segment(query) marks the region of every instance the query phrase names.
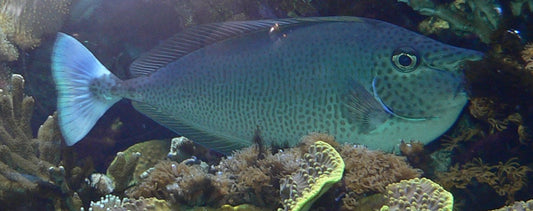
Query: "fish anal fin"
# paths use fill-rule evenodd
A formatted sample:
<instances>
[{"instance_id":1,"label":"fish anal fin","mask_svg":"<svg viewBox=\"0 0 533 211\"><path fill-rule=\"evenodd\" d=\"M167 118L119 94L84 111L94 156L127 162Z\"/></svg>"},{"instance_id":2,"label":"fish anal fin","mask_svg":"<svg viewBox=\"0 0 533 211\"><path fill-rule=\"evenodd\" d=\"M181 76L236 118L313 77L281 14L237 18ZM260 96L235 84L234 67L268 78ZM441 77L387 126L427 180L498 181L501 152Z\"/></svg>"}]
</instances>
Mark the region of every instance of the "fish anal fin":
<instances>
[{"instance_id":1,"label":"fish anal fin","mask_svg":"<svg viewBox=\"0 0 533 211\"><path fill-rule=\"evenodd\" d=\"M168 114L155 107L145 103L134 101L132 101L134 108L160 124L179 134L184 136L196 142L214 150L226 154L231 154L232 151L248 146L248 142L236 140L231 139L227 137L222 137L205 132L190 125L186 124L181 120L177 117Z\"/></svg>"}]
</instances>

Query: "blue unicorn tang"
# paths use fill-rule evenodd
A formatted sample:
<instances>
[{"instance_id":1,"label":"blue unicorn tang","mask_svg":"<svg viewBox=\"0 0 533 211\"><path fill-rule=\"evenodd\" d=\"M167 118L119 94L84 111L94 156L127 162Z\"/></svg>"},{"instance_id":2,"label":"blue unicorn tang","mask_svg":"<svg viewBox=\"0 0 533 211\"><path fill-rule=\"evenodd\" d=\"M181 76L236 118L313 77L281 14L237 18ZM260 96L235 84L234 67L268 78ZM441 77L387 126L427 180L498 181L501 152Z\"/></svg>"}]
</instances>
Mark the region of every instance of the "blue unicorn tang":
<instances>
[{"instance_id":1,"label":"blue unicorn tang","mask_svg":"<svg viewBox=\"0 0 533 211\"><path fill-rule=\"evenodd\" d=\"M260 128L263 139L268 143L289 143L294 146L302 136L310 132L324 132L334 135L337 141L363 144L374 149L390 150L403 140L418 140L426 144L441 135L454 123L467 101L462 85L461 63L467 60L478 60L483 55L479 52L450 46L391 24L372 19L349 17L324 17L215 23L193 27L175 36L139 58L131 65L132 79L122 80L114 76L80 43L68 35L58 34L52 57L52 69L58 92L59 125L68 145L73 145L85 136L109 107L122 98L130 99L136 109L170 129L221 152L225 152L251 145L256 127Z\"/></svg>"}]
</instances>

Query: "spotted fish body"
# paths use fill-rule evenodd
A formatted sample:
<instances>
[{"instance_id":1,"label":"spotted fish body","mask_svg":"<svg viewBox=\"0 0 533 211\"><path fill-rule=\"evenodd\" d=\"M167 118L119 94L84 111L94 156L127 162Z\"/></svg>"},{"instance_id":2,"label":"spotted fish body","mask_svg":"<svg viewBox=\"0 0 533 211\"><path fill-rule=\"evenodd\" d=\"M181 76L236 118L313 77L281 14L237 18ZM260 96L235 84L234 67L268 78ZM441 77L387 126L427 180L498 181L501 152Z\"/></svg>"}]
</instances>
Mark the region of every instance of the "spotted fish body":
<instances>
[{"instance_id":1,"label":"spotted fish body","mask_svg":"<svg viewBox=\"0 0 533 211\"><path fill-rule=\"evenodd\" d=\"M234 22L229 22L195 27L177 35L132 63L131 70L135 78L123 81L112 75L85 49L87 56L79 56L83 46L70 37L60 34L52 57L54 74L59 94L58 106L61 128L68 144L75 144L92 128L92 124L114 103L123 97L130 98L137 109L151 118L183 135L223 152L251 145L255 130L259 128L263 139L268 143L295 145L301 137L310 132L322 132L334 135L337 141L362 144L375 149L390 150L403 140L416 140L427 143L438 137L452 125L467 102L467 98L461 87L460 65L462 61L479 59L481 54L475 51L453 47L396 26L372 19L345 17L330 17ZM66 80L84 75L86 90L74 92L65 88L82 86ZM80 101L90 101L89 105L68 110L71 103ZM97 71L89 71L80 63L87 64ZM76 43L80 49L65 50ZM80 124L90 125L80 130Z\"/></svg>"}]
</instances>

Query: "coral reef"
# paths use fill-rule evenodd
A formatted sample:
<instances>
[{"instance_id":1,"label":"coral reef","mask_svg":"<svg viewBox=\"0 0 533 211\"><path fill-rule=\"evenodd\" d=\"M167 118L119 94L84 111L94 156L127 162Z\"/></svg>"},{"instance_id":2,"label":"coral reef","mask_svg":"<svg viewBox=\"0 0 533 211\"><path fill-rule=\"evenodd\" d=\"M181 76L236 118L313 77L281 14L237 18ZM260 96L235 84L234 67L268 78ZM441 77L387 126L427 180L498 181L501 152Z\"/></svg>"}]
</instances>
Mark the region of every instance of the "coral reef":
<instances>
[{"instance_id":1,"label":"coral reef","mask_svg":"<svg viewBox=\"0 0 533 211\"><path fill-rule=\"evenodd\" d=\"M127 190L126 195L131 198L148 197L154 197L167 200L176 205L219 207L224 204L231 205L247 204L271 210L276 208L292 210L291 206L309 208L314 200L322 196L332 199L338 197L339 202L343 195L336 195L340 191L346 191L346 195L343 200L358 200L367 194L383 192L388 184L394 183L406 179L419 177L422 172L409 166L403 157L349 145L341 145L335 142L332 136L317 133L313 133L303 138L299 146L294 148L274 150L267 147L252 146L235 152L230 156L223 158L218 165L210 167L195 159L187 159L179 163L172 161L161 161L146 173L147 177L141 178L140 183ZM343 182L333 185L342 176L341 170L345 168ZM334 156L334 152L339 152L339 156ZM332 205L321 204L317 207ZM331 187L330 191L326 191L327 187ZM315 182L310 182L311 177Z\"/></svg>"},{"instance_id":2,"label":"coral reef","mask_svg":"<svg viewBox=\"0 0 533 211\"><path fill-rule=\"evenodd\" d=\"M114 182L114 192L122 192L129 187L137 183L141 174L165 158L165 156L168 152L169 146L169 142L166 140L152 140L138 143L121 152L118 152L116 156L107 169L106 175Z\"/></svg>"},{"instance_id":3,"label":"coral reef","mask_svg":"<svg viewBox=\"0 0 533 211\"><path fill-rule=\"evenodd\" d=\"M436 210L449 211L453 210L453 204L454 200L452 194L444 189L439 185L428 179L424 178L415 178L408 180L403 180L397 183L394 183L387 186L385 194L386 201L385 205L381 209L381 211L404 210Z\"/></svg>"},{"instance_id":4,"label":"coral reef","mask_svg":"<svg viewBox=\"0 0 533 211\"><path fill-rule=\"evenodd\" d=\"M31 175L43 181L49 181L48 169L54 166L50 163L39 159L33 142L29 123L32 113L34 102L33 98L24 96L23 89L24 79L19 75L12 75L13 91L10 93L3 89L0 100L0 139L1 143L0 148L1 153L0 160L0 200L5 201L15 200L28 193L35 193L38 188L38 184L24 175Z\"/></svg>"},{"instance_id":5,"label":"coral reef","mask_svg":"<svg viewBox=\"0 0 533 211\"><path fill-rule=\"evenodd\" d=\"M506 206L498 209L494 209L493 211L524 211L533 210L533 199L532 199L525 202L523 201L515 202L511 205Z\"/></svg>"},{"instance_id":6,"label":"coral reef","mask_svg":"<svg viewBox=\"0 0 533 211\"><path fill-rule=\"evenodd\" d=\"M514 16L518 16L523 15L523 13L527 7L527 11L532 12L533 12L533 1L529 0L512 0L509 2L511 9L512 13Z\"/></svg>"},{"instance_id":7,"label":"coral reef","mask_svg":"<svg viewBox=\"0 0 533 211\"><path fill-rule=\"evenodd\" d=\"M247 204L244 204L235 206L228 205L224 205L220 207L217 211L266 211L269 209L266 209L254 206L254 205Z\"/></svg>"},{"instance_id":8,"label":"coral reef","mask_svg":"<svg viewBox=\"0 0 533 211\"><path fill-rule=\"evenodd\" d=\"M90 187L91 187L96 190L99 195L106 195L112 193L115 189L115 185L113 180L106 175L104 174L98 173L94 173L90 175L90 176L86 181Z\"/></svg>"},{"instance_id":9,"label":"coral reef","mask_svg":"<svg viewBox=\"0 0 533 211\"><path fill-rule=\"evenodd\" d=\"M72 190L73 184L81 184L81 178L85 177L90 170L89 166L83 169L72 164L68 155L60 151L61 139L56 121L56 116L50 116L40 128L36 139L32 138L30 124L34 103L33 97L24 96L24 79L19 75L12 75L12 88L10 93L6 90L1 90L0 103L0 200L0 209L8 210L20 206L24 206L28 208L47 206L57 209L79 209L81 202L78 195ZM60 154L64 154L63 159L60 163ZM62 166L58 166L61 162Z\"/></svg>"},{"instance_id":10,"label":"coral reef","mask_svg":"<svg viewBox=\"0 0 533 211\"><path fill-rule=\"evenodd\" d=\"M298 171L280 180L280 191L281 199L284 209L280 208L277 210L301 210L305 211L309 209L316 200L322 195L334 184L341 180L345 166L341 157L333 147L327 143L322 141L316 141L313 145L309 146L308 152L304 154L303 159L304 161Z\"/></svg>"},{"instance_id":11,"label":"coral reef","mask_svg":"<svg viewBox=\"0 0 533 211\"><path fill-rule=\"evenodd\" d=\"M130 186L130 182L132 182L133 174L138 161L142 154L138 152L126 153L122 152L118 152L115 158L108 168L106 174L110 179L114 181L115 191L120 192L124 191L128 187Z\"/></svg>"},{"instance_id":12,"label":"coral reef","mask_svg":"<svg viewBox=\"0 0 533 211\"><path fill-rule=\"evenodd\" d=\"M69 10L70 0L5 0L0 3L0 35L0 61L15 61L18 57L18 52L17 47L23 50L29 50L39 45L43 36L57 32L62 25L64 17L68 14Z\"/></svg>"},{"instance_id":13,"label":"coral reef","mask_svg":"<svg viewBox=\"0 0 533 211\"><path fill-rule=\"evenodd\" d=\"M181 162L194 156L203 161L205 161L209 164L218 164L220 161L221 154L192 141L192 140L182 136L178 137L172 139L170 145L170 150L166 150L168 151L167 157L172 161Z\"/></svg>"},{"instance_id":14,"label":"coral reef","mask_svg":"<svg viewBox=\"0 0 533 211\"><path fill-rule=\"evenodd\" d=\"M406 157L410 164L427 172L427 170L431 169L430 164L431 166L431 161L432 161L429 153L424 148L424 144L420 142L416 141L410 141L409 143L402 141L400 144L399 148L402 155Z\"/></svg>"},{"instance_id":15,"label":"coral reef","mask_svg":"<svg viewBox=\"0 0 533 211\"><path fill-rule=\"evenodd\" d=\"M531 171L530 167L520 165L515 158L510 159L504 163L500 162L496 165L489 165L485 163L479 158L477 158L470 162L460 166L457 164L451 167L449 171L441 173L438 177L437 182L448 189L454 187L454 188L465 189L471 185L476 185L471 179L475 179L477 182L489 185L498 195L507 197L508 202L513 202L515 193L527 185L527 173Z\"/></svg>"},{"instance_id":16,"label":"coral reef","mask_svg":"<svg viewBox=\"0 0 533 211\"><path fill-rule=\"evenodd\" d=\"M155 198L150 198L130 199L126 198L121 200L118 196L112 195L110 194L103 197L98 201L90 203L89 211L106 211L110 210L117 211L124 211L133 210L142 211L140 210L146 211L155 210L153 211L164 210L175 210L176 208L171 207L169 203Z\"/></svg>"},{"instance_id":17,"label":"coral reef","mask_svg":"<svg viewBox=\"0 0 533 211\"><path fill-rule=\"evenodd\" d=\"M422 172L420 170L412 168L406 161L405 157L389 154L379 151L373 151L359 146L355 147L350 145L343 145L339 151L344 160L346 168L343 180L348 191L354 192L359 195L371 193L376 193L385 191L386 186L392 183L398 182L402 180L420 177Z\"/></svg>"},{"instance_id":18,"label":"coral reef","mask_svg":"<svg viewBox=\"0 0 533 211\"><path fill-rule=\"evenodd\" d=\"M183 162L179 163L171 161L162 161L153 168L148 177L135 187L126 191L126 195L131 198L148 197L155 197L159 199L164 199L172 202L176 204L183 204L193 206L223 204L222 198L229 193L230 181L228 175L220 174L208 174L206 166L198 165L188 165Z\"/></svg>"},{"instance_id":19,"label":"coral reef","mask_svg":"<svg viewBox=\"0 0 533 211\"><path fill-rule=\"evenodd\" d=\"M468 33L476 34L483 42L488 43L491 41L490 36L499 26L501 19L499 8L496 1L488 0L458 0L448 3L439 4L438 1L430 0L397 0L400 2L404 2L422 15L433 16L421 24L420 30L427 33L435 32L444 29L448 27L454 30L454 32L459 34ZM443 21L447 22L448 24L441 22ZM426 26L431 25L431 27Z\"/></svg>"},{"instance_id":20,"label":"coral reef","mask_svg":"<svg viewBox=\"0 0 533 211\"><path fill-rule=\"evenodd\" d=\"M198 153L194 153L195 149L194 142L191 140L185 137L181 136L182 137L177 137L172 139L170 149L167 155L168 158L174 161L179 162L189 158L193 155Z\"/></svg>"},{"instance_id":21,"label":"coral reef","mask_svg":"<svg viewBox=\"0 0 533 211\"><path fill-rule=\"evenodd\" d=\"M141 142L134 145L123 151L125 154L129 154L138 152L142 155L138 159L137 163L134 170L132 179L133 183L137 183L141 174L158 163L161 160L165 160L166 156L169 151L170 144L168 140L151 140L149 141Z\"/></svg>"}]
</instances>

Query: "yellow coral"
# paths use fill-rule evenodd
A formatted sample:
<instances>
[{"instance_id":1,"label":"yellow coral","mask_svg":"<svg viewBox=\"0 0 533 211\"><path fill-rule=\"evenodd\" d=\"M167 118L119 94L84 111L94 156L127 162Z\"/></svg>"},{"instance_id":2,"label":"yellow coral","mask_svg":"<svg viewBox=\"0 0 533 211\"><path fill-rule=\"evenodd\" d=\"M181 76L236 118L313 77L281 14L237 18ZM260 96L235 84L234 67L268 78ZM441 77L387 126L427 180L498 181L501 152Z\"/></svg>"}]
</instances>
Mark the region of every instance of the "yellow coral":
<instances>
[{"instance_id":1,"label":"yellow coral","mask_svg":"<svg viewBox=\"0 0 533 211\"><path fill-rule=\"evenodd\" d=\"M264 211L268 210L268 209L256 207L256 206L248 204L244 204L235 206L227 205L220 206L222 207L216 210L218 211Z\"/></svg>"},{"instance_id":2,"label":"yellow coral","mask_svg":"<svg viewBox=\"0 0 533 211\"><path fill-rule=\"evenodd\" d=\"M344 163L339 153L330 145L325 142L318 141L309 147L309 151L304 156L305 161L301 167L301 169L288 177L281 179L280 184L280 194L282 198L282 203L285 209L277 209L280 210L308 210L314 202L334 184L341 180L344 170Z\"/></svg>"},{"instance_id":3,"label":"yellow coral","mask_svg":"<svg viewBox=\"0 0 533 211\"><path fill-rule=\"evenodd\" d=\"M381 211L406 210L428 210L451 211L453 208L453 195L449 192L445 190L439 185L428 179L424 178L414 178L416 179L402 180L401 182L388 185L386 190L385 197L387 200L386 204L381 209Z\"/></svg>"}]
</instances>

